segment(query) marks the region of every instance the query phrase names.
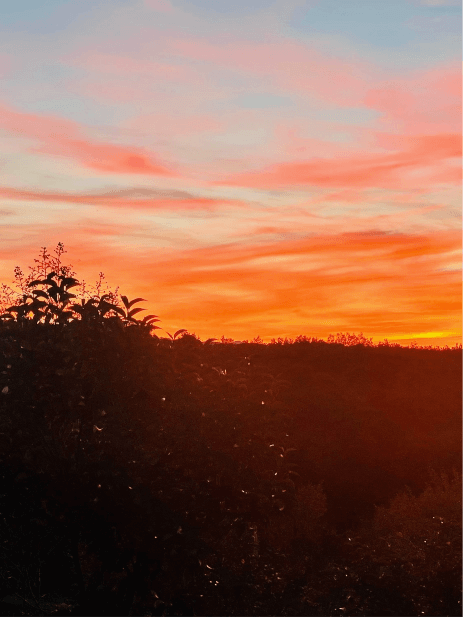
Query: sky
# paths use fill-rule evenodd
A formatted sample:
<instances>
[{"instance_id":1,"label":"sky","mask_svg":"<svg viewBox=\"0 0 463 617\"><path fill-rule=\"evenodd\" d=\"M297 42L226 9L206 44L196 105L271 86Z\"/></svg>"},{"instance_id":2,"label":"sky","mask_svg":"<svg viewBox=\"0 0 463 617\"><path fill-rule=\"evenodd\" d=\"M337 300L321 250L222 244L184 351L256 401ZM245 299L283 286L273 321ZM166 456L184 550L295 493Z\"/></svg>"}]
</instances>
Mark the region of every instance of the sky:
<instances>
[{"instance_id":1,"label":"sky","mask_svg":"<svg viewBox=\"0 0 463 617\"><path fill-rule=\"evenodd\" d=\"M201 338L269 339L302 335L325 338L332 332L361 332L374 340L450 346L461 341L461 4L458 0L53 0L18 0L0 5L0 282L10 284L16 264L27 270L43 245L51 250L61 241L79 279L91 284L102 270L111 286L130 298L142 296L149 312L158 315L165 330L187 329Z\"/></svg>"}]
</instances>

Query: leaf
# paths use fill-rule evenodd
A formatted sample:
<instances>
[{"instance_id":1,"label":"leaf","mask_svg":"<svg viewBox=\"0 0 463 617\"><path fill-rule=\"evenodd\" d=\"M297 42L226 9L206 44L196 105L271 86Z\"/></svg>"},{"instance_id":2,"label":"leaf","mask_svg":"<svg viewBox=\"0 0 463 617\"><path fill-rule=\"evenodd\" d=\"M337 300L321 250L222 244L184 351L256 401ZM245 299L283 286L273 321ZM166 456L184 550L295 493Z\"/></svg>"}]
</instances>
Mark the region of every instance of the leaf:
<instances>
[{"instance_id":1,"label":"leaf","mask_svg":"<svg viewBox=\"0 0 463 617\"><path fill-rule=\"evenodd\" d=\"M106 302L107 301L101 302L101 300L98 308L103 315L107 312L111 310L112 310L118 314L125 318L125 313L123 309L113 304Z\"/></svg>"},{"instance_id":2,"label":"leaf","mask_svg":"<svg viewBox=\"0 0 463 617\"><path fill-rule=\"evenodd\" d=\"M48 295L56 301L58 301L59 289L50 287L48 290Z\"/></svg>"},{"instance_id":3,"label":"leaf","mask_svg":"<svg viewBox=\"0 0 463 617\"><path fill-rule=\"evenodd\" d=\"M123 317L125 317L125 312L119 307L115 305L109 304L110 310L112 310Z\"/></svg>"},{"instance_id":4,"label":"leaf","mask_svg":"<svg viewBox=\"0 0 463 617\"><path fill-rule=\"evenodd\" d=\"M47 293L45 291L41 290L35 290L32 292L35 296L36 297L42 297L46 299L50 298L49 297Z\"/></svg>"},{"instance_id":5,"label":"leaf","mask_svg":"<svg viewBox=\"0 0 463 617\"><path fill-rule=\"evenodd\" d=\"M19 314L23 310L22 307L18 306L10 306L12 307L8 307L6 310L10 312L15 312Z\"/></svg>"},{"instance_id":6,"label":"leaf","mask_svg":"<svg viewBox=\"0 0 463 617\"><path fill-rule=\"evenodd\" d=\"M79 281L77 279L70 277L65 277L62 279L62 283L61 286L65 286L65 287L69 288L80 285Z\"/></svg>"},{"instance_id":7,"label":"leaf","mask_svg":"<svg viewBox=\"0 0 463 617\"><path fill-rule=\"evenodd\" d=\"M146 301L145 299L141 298L137 298L132 300L128 303L127 308L129 308L134 304L141 301Z\"/></svg>"},{"instance_id":8,"label":"leaf","mask_svg":"<svg viewBox=\"0 0 463 617\"><path fill-rule=\"evenodd\" d=\"M57 276L57 274L56 272L52 272L48 274L45 280L49 282L53 282L55 285L57 284L52 281L53 278Z\"/></svg>"},{"instance_id":9,"label":"leaf","mask_svg":"<svg viewBox=\"0 0 463 617\"><path fill-rule=\"evenodd\" d=\"M127 296L123 295L121 295L121 298L124 304L127 309L130 308L129 302Z\"/></svg>"},{"instance_id":10,"label":"leaf","mask_svg":"<svg viewBox=\"0 0 463 617\"><path fill-rule=\"evenodd\" d=\"M61 316L63 316L67 318L73 317L73 313L70 311L63 311L61 314Z\"/></svg>"},{"instance_id":11,"label":"leaf","mask_svg":"<svg viewBox=\"0 0 463 617\"><path fill-rule=\"evenodd\" d=\"M100 304L102 306L104 305L100 302L97 306L97 302L94 298L90 298L90 300L89 300L83 304L82 308L93 313L98 313L98 309L100 308Z\"/></svg>"},{"instance_id":12,"label":"leaf","mask_svg":"<svg viewBox=\"0 0 463 617\"><path fill-rule=\"evenodd\" d=\"M158 316L150 314L146 316L145 316L143 320L144 322L148 321L148 320L153 318L153 319L158 317ZM158 319L157 319L158 321L160 320Z\"/></svg>"},{"instance_id":13,"label":"leaf","mask_svg":"<svg viewBox=\"0 0 463 617\"><path fill-rule=\"evenodd\" d=\"M44 280L34 280L27 284L27 287L32 287L39 284L44 284L47 282Z\"/></svg>"},{"instance_id":14,"label":"leaf","mask_svg":"<svg viewBox=\"0 0 463 617\"><path fill-rule=\"evenodd\" d=\"M37 300L37 301L32 304L31 307L32 309L32 306L38 308L42 308L46 306L48 306L47 302Z\"/></svg>"},{"instance_id":15,"label":"leaf","mask_svg":"<svg viewBox=\"0 0 463 617\"><path fill-rule=\"evenodd\" d=\"M181 329L179 330L175 333L173 338L175 339L178 335L184 332L188 332L187 331L186 329Z\"/></svg>"},{"instance_id":16,"label":"leaf","mask_svg":"<svg viewBox=\"0 0 463 617\"><path fill-rule=\"evenodd\" d=\"M132 317L139 312L146 310L147 309L141 308L134 308L136 309L132 309L128 314L127 317Z\"/></svg>"}]
</instances>

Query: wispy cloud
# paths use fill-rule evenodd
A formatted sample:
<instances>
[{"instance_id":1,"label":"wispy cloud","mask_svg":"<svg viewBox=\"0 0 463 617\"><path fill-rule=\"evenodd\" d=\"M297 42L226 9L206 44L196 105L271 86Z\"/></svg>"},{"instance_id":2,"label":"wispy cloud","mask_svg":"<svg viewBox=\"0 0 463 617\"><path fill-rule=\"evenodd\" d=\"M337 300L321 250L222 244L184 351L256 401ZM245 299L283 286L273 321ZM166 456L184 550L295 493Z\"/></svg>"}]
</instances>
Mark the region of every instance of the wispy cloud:
<instances>
[{"instance_id":1,"label":"wispy cloud","mask_svg":"<svg viewBox=\"0 0 463 617\"><path fill-rule=\"evenodd\" d=\"M245 207L241 202L221 199L200 197L184 191L138 188L120 189L94 194L83 194L22 190L14 188L0 187L0 197L13 200L70 203L100 206L105 206L110 208L179 211L199 210L210 211L225 205L232 205L238 207Z\"/></svg>"},{"instance_id":2,"label":"wispy cloud","mask_svg":"<svg viewBox=\"0 0 463 617\"><path fill-rule=\"evenodd\" d=\"M369 107L379 110L382 114L378 124L393 134L433 134L450 131L461 132L461 106L462 74L458 62L451 64L442 66L403 78L396 78L393 83L386 84L369 90L364 99L364 103Z\"/></svg>"},{"instance_id":3,"label":"wispy cloud","mask_svg":"<svg viewBox=\"0 0 463 617\"><path fill-rule=\"evenodd\" d=\"M374 69L366 61L348 62L342 59L325 56L313 47L289 40L275 38L267 42L257 42L229 40L209 40L182 37L166 42L171 53L179 57L203 62L210 66L226 67L245 74L253 75L258 79L288 91L300 92L339 104L357 103L368 87L367 77Z\"/></svg>"},{"instance_id":4,"label":"wispy cloud","mask_svg":"<svg viewBox=\"0 0 463 617\"><path fill-rule=\"evenodd\" d=\"M144 152L141 148L120 146L112 143L103 143L87 138L77 123L67 120L46 115L33 114L21 112L2 105L0 109L0 127L6 131L36 140L39 144L32 149L34 151L53 156L62 156L72 158L86 167L106 173L159 175L164 176L175 176L175 172L156 160L154 155Z\"/></svg>"},{"instance_id":5,"label":"wispy cloud","mask_svg":"<svg viewBox=\"0 0 463 617\"><path fill-rule=\"evenodd\" d=\"M412 236L377 233L372 229L369 233L332 235L246 247L239 244L231 244L164 254L154 250L127 256L123 272L118 272L118 282L124 285L127 271L127 287L149 295L156 288L156 309L160 315L168 315L167 327L183 326L203 336L220 335L225 331L236 338L245 338L258 333L262 336L269 336L305 333L324 336L333 331L367 329L372 336L389 336L410 331L410 318L421 325L423 331L451 329L459 309L457 295L461 289L459 273L441 271L451 253L460 249L460 234L456 232ZM116 274L107 254L103 264ZM151 263L157 263L151 278L149 273ZM143 272L133 280L134 271Z\"/></svg>"},{"instance_id":6,"label":"wispy cloud","mask_svg":"<svg viewBox=\"0 0 463 617\"><path fill-rule=\"evenodd\" d=\"M360 155L335 159L327 159L286 163L273 166L265 170L240 174L223 180L222 184L233 184L257 187L280 187L290 185L313 185L321 187L350 187L413 188L423 186L423 182L429 186L439 182L461 182L461 167L454 164L446 164L447 160L461 157L461 140L460 135L419 136L414 139L401 139L409 146L406 150L390 154L378 154Z\"/></svg>"}]
</instances>

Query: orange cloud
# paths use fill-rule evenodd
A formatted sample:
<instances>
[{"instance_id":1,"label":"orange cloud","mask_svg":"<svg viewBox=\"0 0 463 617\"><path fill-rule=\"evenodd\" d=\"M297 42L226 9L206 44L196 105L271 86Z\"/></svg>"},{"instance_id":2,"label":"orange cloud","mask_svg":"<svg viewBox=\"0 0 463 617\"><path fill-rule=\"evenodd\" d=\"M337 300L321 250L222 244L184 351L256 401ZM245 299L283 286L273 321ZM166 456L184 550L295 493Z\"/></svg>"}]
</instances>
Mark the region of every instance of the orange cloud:
<instances>
[{"instance_id":1,"label":"orange cloud","mask_svg":"<svg viewBox=\"0 0 463 617\"><path fill-rule=\"evenodd\" d=\"M175 252L126 256L123 270L113 271L118 281L133 294L140 292L148 299L156 288L155 306L149 307L162 317L165 327L185 327L203 337L218 336L224 333L235 338L251 338L258 334L265 337L305 334L324 336L334 331L359 330L380 339L402 333L440 331L459 332L461 279L460 273L445 270L449 252L458 251L461 245L460 233L444 232L426 235L372 234L345 234L282 242L261 246L244 246L237 244ZM155 273L151 275L153 263L157 263Z\"/></svg>"},{"instance_id":2,"label":"orange cloud","mask_svg":"<svg viewBox=\"0 0 463 617\"><path fill-rule=\"evenodd\" d=\"M32 150L48 154L69 157L89 168L107 173L138 174L173 176L178 174L156 161L155 157L139 148L121 146L113 144L95 142L82 137L82 131L77 123L51 116L44 116L19 112L2 105L0 109L0 127L12 133L38 140L41 144Z\"/></svg>"},{"instance_id":3,"label":"orange cloud","mask_svg":"<svg viewBox=\"0 0 463 617\"><path fill-rule=\"evenodd\" d=\"M447 333L434 339L432 344L454 344L461 332L461 272L447 269L448 264L457 257L461 247L461 234L455 230L416 235L369 233L334 234L256 245L232 244L191 249L143 247L139 244L118 246L104 235L122 232L118 225L94 230L91 235L87 225L74 227L71 241L66 247L79 277L92 281L100 270L104 271L109 282L131 297L141 296L148 299L146 309L161 316L161 326L170 331L183 327L203 338L225 335L241 340L259 335L265 338L303 334L325 337L331 332L360 331L376 339L422 337L427 333ZM40 231L53 241L64 240L58 227ZM0 257L9 259L12 251L0 250ZM34 239L38 239L36 230L31 230Z\"/></svg>"}]
</instances>

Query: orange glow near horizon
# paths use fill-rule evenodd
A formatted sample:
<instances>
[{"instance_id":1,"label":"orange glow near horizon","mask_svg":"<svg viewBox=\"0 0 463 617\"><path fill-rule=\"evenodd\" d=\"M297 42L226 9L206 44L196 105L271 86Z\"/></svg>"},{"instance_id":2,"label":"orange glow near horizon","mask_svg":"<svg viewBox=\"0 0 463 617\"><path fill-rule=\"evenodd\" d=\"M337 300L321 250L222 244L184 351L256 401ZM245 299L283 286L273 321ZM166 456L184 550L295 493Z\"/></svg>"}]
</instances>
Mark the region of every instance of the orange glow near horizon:
<instances>
[{"instance_id":1,"label":"orange glow near horizon","mask_svg":"<svg viewBox=\"0 0 463 617\"><path fill-rule=\"evenodd\" d=\"M237 243L216 249L210 248L185 250L180 254L173 250L139 253L136 246L121 259L117 257L118 248L106 247L104 258L87 243L69 245L64 263L71 263L80 279L91 285L102 269L110 287L130 297L142 296L148 301L140 305L161 318L160 326L170 333L182 327L204 339L224 336L238 340L250 340L259 335L267 343L271 338L305 336L323 338L338 332L362 333L376 343L385 339L405 345L415 340L421 345L450 346L461 342L461 334L453 327L460 311L461 278L459 271L445 268L450 256L459 254L460 237L455 231L425 236L344 234L244 247ZM88 238L92 230L82 229L82 236ZM10 260L10 279L15 263Z\"/></svg>"}]
</instances>

